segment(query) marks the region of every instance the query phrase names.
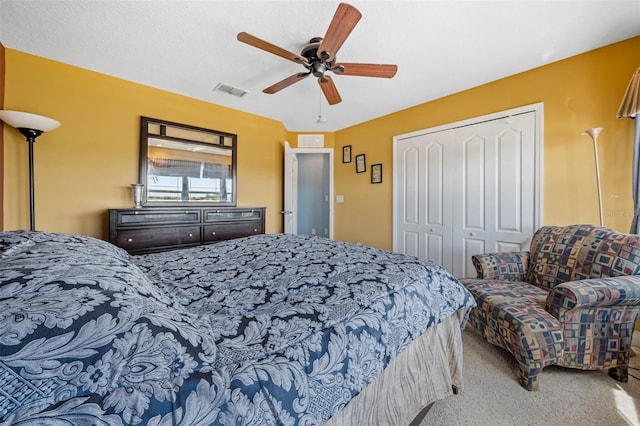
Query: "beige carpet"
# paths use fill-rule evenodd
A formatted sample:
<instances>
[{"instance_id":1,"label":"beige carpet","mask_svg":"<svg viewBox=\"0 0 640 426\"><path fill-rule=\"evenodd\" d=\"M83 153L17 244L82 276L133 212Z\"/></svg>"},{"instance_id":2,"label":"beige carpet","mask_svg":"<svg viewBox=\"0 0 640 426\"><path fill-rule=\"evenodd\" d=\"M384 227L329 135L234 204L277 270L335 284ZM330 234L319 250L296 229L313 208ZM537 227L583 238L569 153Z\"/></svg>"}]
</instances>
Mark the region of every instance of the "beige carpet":
<instances>
[{"instance_id":1,"label":"beige carpet","mask_svg":"<svg viewBox=\"0 0 640 426\"><path fill-rule=\"evenodd\" d=\"M539 392L529 392L522 388L517 381L517 366L513 358L508 352L488 344L473 330L468 327L463 333L464 355L464 390L460 393L435 403L419 426L440 425L543 425L547 426L564 425L640 425L640 370L630 369L631 376L628 383L619 383L612 379L603 371L584 371L551 366L544 369L540 377ZM640 369L640 355L632 357L632 366ZM640 348L635 347L636 353L640 353ZM639 341L634 338L634 345Z\"/></svg>"}]
</instances>

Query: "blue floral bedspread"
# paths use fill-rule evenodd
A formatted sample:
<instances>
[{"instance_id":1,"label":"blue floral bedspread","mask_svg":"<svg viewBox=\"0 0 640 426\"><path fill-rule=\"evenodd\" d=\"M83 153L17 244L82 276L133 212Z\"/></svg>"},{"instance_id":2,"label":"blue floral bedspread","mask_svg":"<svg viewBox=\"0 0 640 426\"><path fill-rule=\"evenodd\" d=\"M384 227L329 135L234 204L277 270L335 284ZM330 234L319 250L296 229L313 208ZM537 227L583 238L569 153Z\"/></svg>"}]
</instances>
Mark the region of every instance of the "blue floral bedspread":
<instances>
[{"instance_id":1,"label":"blue floral bedspread","mask_svg":"<svg viewBox=\"0 0 640 426\"><path fill-rule=\"evenodd\" d=\"M23 231L0 232L0 424L185 425L320 424L343 407L382 371L386 365L416 337L460 309L468 310L474 305L473 298L453 276L432 262L377 249L319 238L277 234L256 236L163 253L134 256L104 241L78 235Z\"/></svg>"}]
</instances>

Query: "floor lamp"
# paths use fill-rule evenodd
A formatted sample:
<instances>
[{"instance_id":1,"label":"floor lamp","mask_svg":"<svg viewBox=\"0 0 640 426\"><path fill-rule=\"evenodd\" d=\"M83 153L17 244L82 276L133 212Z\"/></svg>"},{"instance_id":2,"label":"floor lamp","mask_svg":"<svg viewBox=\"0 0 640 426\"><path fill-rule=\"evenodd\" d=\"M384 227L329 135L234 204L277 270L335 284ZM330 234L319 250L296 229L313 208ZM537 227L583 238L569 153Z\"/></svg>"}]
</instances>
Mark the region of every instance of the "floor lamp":
<instances>
[{"instance_id":1,"label":"floor lamp","mask_svg":"<svg viewBox=\"0 0 640 426\"><path fill-rule=\"evenodd\" d=\"M600 226L604 226L604 220L602 200L600 175L598 154L597 139L599 135L603 128L592 128L585 131L582 135L588 135L592 138L593 142L596 173L597 186L598 194L598 200L600 220Z\"/></svg>"},{"instance_id":2,"label":"floor lamp","mask_svg":"<svg viewBox=\"0 0 640 426\"><path fill-rule=\"evenodd\" d=\"M633 142L632 187L634 206L634 213L630 229L630 233L635 234L640 234L640 138L640 66L632 76L624 96L617 114L617 118L629 118L635 120L635 133Z\"/></svg>"},{"instance_id":3,"label":"floor lamp","mask_svg":"<svg viewBox=\"0 0 640 426\"><path fill-rule=\"evenodd\" d=\"M18 111L4 110L0 110L0 120L9 125L15 128L23 134L28 142L29 156L29 179L30 201L30 230L35 231L34 200L34 176L33 153L33 146L35 139L44 132L50 131L56 129L61 123L50 118L34 114Z\"/></svg>"}]
</instances>

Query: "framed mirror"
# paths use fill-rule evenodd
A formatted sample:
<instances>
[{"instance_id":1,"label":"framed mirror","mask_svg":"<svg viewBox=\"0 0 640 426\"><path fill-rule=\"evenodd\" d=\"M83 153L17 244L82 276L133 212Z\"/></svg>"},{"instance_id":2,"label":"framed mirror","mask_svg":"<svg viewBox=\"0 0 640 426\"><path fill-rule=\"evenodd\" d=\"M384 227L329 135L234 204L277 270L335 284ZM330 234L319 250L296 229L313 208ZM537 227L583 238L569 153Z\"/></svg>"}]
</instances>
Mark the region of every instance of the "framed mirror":
<instances>
[{"instance_id":1,"label":"framed mirror","mask_svg":"<svg viewBox=\"0 0 640 426\"><path fill-rule=\"evenodd\" d=\"M144 184L143 202L148 205L166 206L184 203L191 205L200 204L205 205L210 204L232 206L236 206L236 153L237 135L229 133L145 117L141 117L140 146L140 173L139 182Z\"/></svg>"}]
</instances>

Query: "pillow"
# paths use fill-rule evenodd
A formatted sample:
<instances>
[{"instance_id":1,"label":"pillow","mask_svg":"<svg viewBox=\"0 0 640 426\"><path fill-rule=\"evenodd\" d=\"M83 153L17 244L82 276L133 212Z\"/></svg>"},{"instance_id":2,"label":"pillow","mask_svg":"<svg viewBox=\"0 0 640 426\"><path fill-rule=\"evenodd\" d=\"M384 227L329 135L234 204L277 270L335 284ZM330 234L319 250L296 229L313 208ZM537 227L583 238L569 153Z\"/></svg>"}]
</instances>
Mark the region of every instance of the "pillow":
<instances>
[{"instance_id":1,"label":"pillow","mask_svg":"<svg viewBox=\"0 0 640 426\"><path fill-rule=\"evenodd\" d=\"M33 254L38 253L45 253L58 252L64 247L64 251L77 251L89 255L102 255L113 256L119 259L127 260L131 257L125 250L105 241L92 237L76 234L53 233L38 231L17 230L19 231L10 231L0 232L0 258L7 258L27 251Z\"/></svg>"},{"instance_id":2,"label":"pillow","mask_svg":"<svg viewBox=\"0 0 640 426\"><path fill-rule=\"evenodd\" d=\"M87 397L94 393L102 395L115 390L124 394L133 386L159 382L158 388L150 384L145 389L154 389L156 399L165 400L168 394L161 386L173 386L204 365L200 360L214 358L216 349L210 324L203 318L191 315L174 306L170 295L162 293L134 263L127 252L101 240L78 235L25 231L0 232L1 261L0 265L0 389L10 391L0 393L0 418L15 410L58 403L72 396Z\"/></svg>"}]
</instances>

